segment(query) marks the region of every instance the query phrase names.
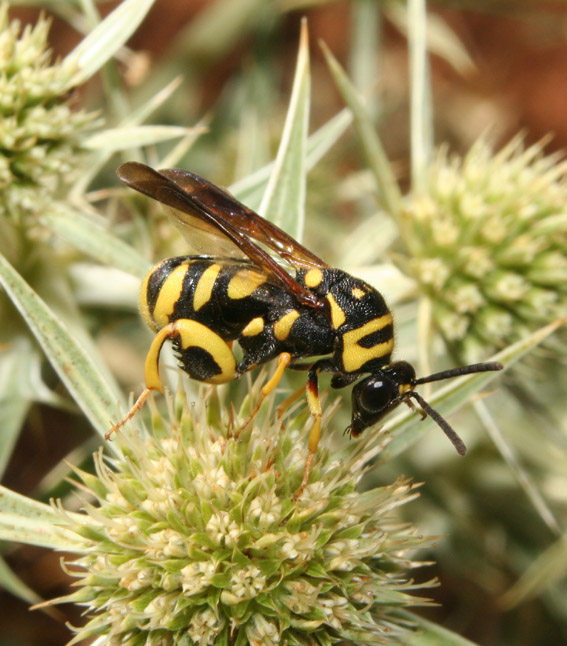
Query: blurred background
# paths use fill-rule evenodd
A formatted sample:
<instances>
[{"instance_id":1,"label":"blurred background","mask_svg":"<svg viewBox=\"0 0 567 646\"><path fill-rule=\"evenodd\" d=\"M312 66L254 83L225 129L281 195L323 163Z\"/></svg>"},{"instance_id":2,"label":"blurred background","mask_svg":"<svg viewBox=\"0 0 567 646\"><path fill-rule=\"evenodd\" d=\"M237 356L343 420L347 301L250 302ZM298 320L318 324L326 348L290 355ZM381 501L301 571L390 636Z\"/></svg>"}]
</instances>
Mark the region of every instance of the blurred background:
<instances>
[{"instance_id":1,"label":"blurred background","mask_svg":"<svg viewBox=\"0 0 567 646\"><path fill-rule=\"evenodd\" d=\"M308 17L312 83L310 131L315 131L344 107L318 43L323 40L370 102L379 134L402 190L410 188L410 154L408 50L402 3L338 1L195 0L191 2L158 0L108 75L125 89L128 105L107 91L109 80L98 75L74 92L73 105L99 111L107 126L134 106L142 105L178 75L181 87L150 117L153 123L188 126L205 123L207 128L179 164L222 185L230 185L275 157L293 80L301 17ZM405 518L425 534L441 536L429 552L419 556L435 564L414 573L417 580L439 579L440 586L423 594L439 604L420 611L427 617L484 646L552 646L567 643L566 552L560 550L555 575L523 592L513 587L521 576L558 539L489 440L479 441L465 461L458 458L429 438L370 477L386 483L402 472L422 483L421 498L404 509ZM428 3L431 15L462 47L451 51L467 54L457 61L434 53L430 58L435 140L464 155L478 138L488 133L495 150L521 132L526 146L542 142L545 155L561 154L567 146L567 3L530 0L454 1ZM308 176L305 244L331 264L342 266L342 258L354 258L349 234L377 210L365 170L366 162L353 132L349 130ZM4 486L43 500L66 494L55 470L63 458L83 460L97 445L87 422L72 412L37 403L29 410L2 479ZM126 392L140 388L147 339L134 308L103 308L83 301L80 305L104 357ZM11 594L0 592L0 645L60 646L70 638L64 621L81 622L75 610L61 606L49 614L33 611ZM62 594L70 583L55 553L25 546L11 546L4 551L7 562L29 587L46 599ZM75 2L11 3L9 16L34 25L41 13L53 19L48 39L55 58L65 56L82 38L71 18L77 15ZM523 466L540 485L559 526L564 528L567 517L567 471L547 479L545 457ZM160 259L181 245L175 234L162 226L159 241L148 240L134 227L130 234L151 261ZM115 156L94 180L91 191L117 186L113 173L120 160ZM565 378L564 364L556 387L549 395L561 407L561 379ZM456 427L475 428L465 413L450 422ZM104 16L119 3L102 1L95 6ZM57 389L57 378L45 364L43 379ZM388 297L395 298L386 285L375 285ZM561 465L567 465L563 435ZM537 367L539 377L548 369L545 362ZM405 309L402 302L397 314L403 322ZM403 331L398 342L399 354L405 343ZM124 226L119 213L116 226Z\"/></svg>"}]
</instances>

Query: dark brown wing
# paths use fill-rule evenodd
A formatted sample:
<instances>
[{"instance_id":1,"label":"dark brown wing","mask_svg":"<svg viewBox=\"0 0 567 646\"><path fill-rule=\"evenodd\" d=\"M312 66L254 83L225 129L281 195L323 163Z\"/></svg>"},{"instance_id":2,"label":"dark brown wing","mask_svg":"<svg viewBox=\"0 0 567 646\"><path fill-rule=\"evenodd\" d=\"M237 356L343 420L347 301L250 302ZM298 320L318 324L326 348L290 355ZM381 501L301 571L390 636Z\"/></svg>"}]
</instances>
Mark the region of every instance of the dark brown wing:
<instances>
[{"instance_id":1,"label":"dark brown wing","mask_svg":"<svg viewBox=\"0 0 567 646\"><path fill-rule=\"evenodd\" d=\"M235 248L254 262L261 269L281 283L303 303L312 307L322 307L322 302L311 292L299 283L264 250L252 241L255 240L263 244L296 269L326 268L325 263L276 226L270 223L239 202L228 193L195 174L179 169L156 170L137 162L127 162L119 167L117 174L124 183L142 193L159 201L172 209L172 216L187 232L189 238L198 231L217 241L215 246L232 255L231 250Z\"/></svg>"}]
</instances>

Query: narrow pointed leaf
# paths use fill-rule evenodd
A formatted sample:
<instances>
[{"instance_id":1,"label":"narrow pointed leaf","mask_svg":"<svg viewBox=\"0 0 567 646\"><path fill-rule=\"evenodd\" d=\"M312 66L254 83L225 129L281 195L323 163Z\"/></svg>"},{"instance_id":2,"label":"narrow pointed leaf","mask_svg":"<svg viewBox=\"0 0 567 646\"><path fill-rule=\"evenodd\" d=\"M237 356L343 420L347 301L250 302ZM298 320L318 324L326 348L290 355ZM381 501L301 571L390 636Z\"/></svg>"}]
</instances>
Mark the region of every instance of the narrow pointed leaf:
<instances>
[{"instance_id":1,"label":"narrow pointed leaf","mask_svg":"<svg viewBox=\"0 0 567 646\"><path fill-rule=\"evenodd\" d=\"M66 327L47 305L30 287L1 254L0 256L0 282L23 317L63 382L96 430L102 435L108 430L113 413L118 410L117 403L122 401L122 395L113 389L101 375L92 359L69 332Z\"/></svg>"},{"instance_id":2,"label":"narrow pointed leaf","mask_svg":"<svg viewBox=\"0 0 567 646\"><path fill-rule=\"evenodd\" d=\"M461 40L443 17L432 12L427 12L426 17L427 24L426 31L428 51L443 59L459 73L465 75L474 72L476 66ZM389 21L393 23L402 34L408 35L408 12L405 6L397 3L386 3L383 10Z\"/></svg>"},{"instance_id":3,"label":"narrow pointed leaf","mask_svg":"<svg viewBox=\"0 0 567 646\"><path fill-rule=\"evenodd\" d=\"M205 3L192 21L183 35L183 56L197 59L203 64L214 61L232 50L237 42L254 27L259 19L266 18L266 11L270 5L263 0L217 0L213 2ZM275 3L272 11L277 11Z\"/></svg>"},{"instance_id":4,"label":"narrow pointed leaf","mask_svg":"<svg viewBox=\"0 0 567 646\"><path fill-rule=\"evenodd\" d=\"M350 43L349 70L354 86L361 92L371 91L374 87L379 76L378 66L380 61L380 49L381 28L383 7L373 0L360 0L352 5L352 13ZM375 113L376 104L371 111Z\"/></svg>"},{"instance_id":5,"label":"narrow pointed leaf","mask_svg":"<svg viewBox=\"0 0 567 646\"><path fill-rule=\"evenodd\" d=\"M431 101L430 72L427 54L427 41L426 36L427 14L425 0L410 0L408 4L408 22L410 61L410 86L411 90L410 103L411 174L411 182L412 190L417 193L422 193L426 190L427 176L432 152L433 140L433 119Z\"/></svg>"},{"instance_id":6,"label":"narrow pointed leaf","mask_svg":"<svg viewBox=\"0 0 567 646\"><path fill-rule=\"evenodd\" d=\"M65 550L72 550L77 549L81 542L79 538L75 540L73 534L62 530L60 517L54 509L50 506L26 497L0 485L0 539ZM82 517L78 514L70 514L79 523Z\"/></svg>"},{"instance_id":7,"label":"narrow pointed leaf","mask_svg":"<svg viewBox=\"0 0 567 646\"><path fill-rule=\"evenodd\" d=\"M119 126L126 127L140 125L156 110L167 101L180 85L181 79L178 77L171 82L158 92L149 100L136 109L128 113L123 119ZM71 192L71 197L81 198L97 175L113 153L109 150L102 150L97 153L92 155L88 169L81 173L74 185ZM133 148L133 142L130 142L130 147Z\"/></svg>"},{"instance_id":8,"label":"narrow pointed leaf","mask_svg":"<svg viewBox=\"0 0 567 646\"><path fill-rule=\"evenodd\" d=\"M59 405L64 401L69 402L48 388L41 379L41 353L26 333L11 337L9 344L0 351L0 476L2 475L9 460L23 423L31 406L34 401L41 401L54 405Z\"/></svg>"},{"instance_id":9,"label":"narrow pointed leaf","mask_svg":"<svg viewBox=\"0 0 567 646\"><path fill-rule=\"evenodd\" d=\"M416 630L407 639L407 646L476 646L476 644L445 628L410 612L404 611L399 611L398 615L402 617L407 621L416 626Z\"/></svg>"},{"instance_id":10,"label":"narrow pointed leaf","mask_svg":"<svg viewBox=\"0 0 567 646\"><path fill-rule=\"evenodd\" d=\"M56 208L49 209L43 216L46 225L55 233L62 237L84 253L97 260L140 278L144 277L150 266L149 262L142 257L135 249L81 213L63 204L58 204Z\"/></svg>"},{"instance_id":11,"label":"narrow pointed leaf","mask_svg":"<svg viewBox=\"0 0 567 646\"><path fill-rule=\"evenodd\" d=\"M173 139L187 136L191 129L179 126L155 125L141 125L139 126L127 126L103 130L91 136L85 140L83 144L85 148L93 150L103 150L107 152L116 152L130 149L134 146L143 146L152 145Z\"/></svg>"},{"instance_id":12,"label":"narrow pointed leaf","mask_svg":"<svg viewBox=\"0 0 567 646\"><path fill-rule=\"evenodd\" d=\"M64 60L64 64L76 69L69 83L70 88L74 87L83 83L99 70L128 40L144 19L155 0L125 0L100 23Z\"/></svg>"},{"instance_id":13,"label":"narrow pointed leaf","mask_svg":"<svg viewBox=\"0 0 567 646\"><path fill-rule=\"evenodd\" d=\"M353 115L355 129L368 164L375 177L379 193L378 197L384 209L396 218L400 214L402 197L400 190L381 142L376 132L373 122L363 101L346 74L324 43L320 43L336 86Z\"/></svg>"},{"instance_id":14,"label":"narrow pointed leaf","mask_svg":"<svg viewBox=\"0 0 567 646\"><path fill-rule=\"evenodd\" d=\"M139 306L139 296L140 282L139 278L110 266L91 263L79 262L69 266L68 273L73 285L73 292L78 304L82 306L108 308L133 311L137 311Z\"/></svg>"},{"instance_id":15,"label":"narrow pointed leaf","mask_svg":"<svg viewBox=\"0 0 567 646\"><path fill-rule=\"evenodd\" d=\"M0 557L0 579L2 588L26 603L30 605L41 601L41 597L25 584L8 566L4 559Z\"/></svg>"},{"instance_id":16,"label":"narrow pointed leaf","mask_svg":"<svg viewBox=\"0 0 567 646\"><path fill-rule=\"evenodd\" d=\"M537 556L523 575L503 596L501 601L505 607L514 607L541 594L555 584L564 580L567 573L567 536L561 536L545 550Z\"/></svg>"},{"instance_id":17,"label":"narrow pointed leaf","mask_svg":"<svg viewBox=\"0 0 567 646\"><path fill-rule=\"evenodd\" d=\"M310 91L308 36L306 21L302 22L299 50L291 99L275 163L260 208L260 214L265 216L295 238L301 241L304 225L306 185L306 147L309 117Z\"/></svg>"},{"instance_id":18,"label":"narrow pointed leaf","mask_svg":"<svg viewBox=\"0 0 567 646\"><path fill-rule=\"evenodd\" d=\"M310 135L307 142L306 163L306 171L311 170L342 136L352 121L352 115L348 109L344 109L333 117L316 131ZM263 193L274 167L275 162L272 161L248 176L234 183L230 188L231 193L241 201L254 210L259 210Z\"/></svg>"}]
</instances>

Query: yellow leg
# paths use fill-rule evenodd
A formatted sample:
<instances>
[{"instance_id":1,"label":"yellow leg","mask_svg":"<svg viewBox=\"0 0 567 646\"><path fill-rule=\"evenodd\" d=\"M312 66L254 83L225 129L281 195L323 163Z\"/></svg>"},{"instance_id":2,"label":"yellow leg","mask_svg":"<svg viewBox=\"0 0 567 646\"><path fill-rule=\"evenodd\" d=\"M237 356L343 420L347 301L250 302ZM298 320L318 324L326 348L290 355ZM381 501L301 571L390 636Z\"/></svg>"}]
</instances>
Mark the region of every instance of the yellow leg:
<instances>
[{"instance_id":1,"label":"yellow leg","mask_svg":"<svg viewBox=\"0 0 567 646\"><path fill-rule=\"evenodd\" d=\"M159 372L159 356L162 346L166 339L177 336L178 334L176 321L165 326L156 334L146 357L145 364L145 377L146 387L124 418L110 429L104 436L107 441L113 433L117 431L127 422L142 408L150 393L155 389L163 394L163 387Z\"/></svg>"},{"instance_id":2,"label":"yellow leg","mask_svg":"<svg viewBox=\"0 0 567 646\"><path fill-rule=\"evenodd\" d=\"M291 395L287 398L277 407L276 411L278 419L282 418L285 411L303 395L305 391L305 386L302 386L298 389Z\"/></svg>"},{"instance_id":3,"label":"yellow leg","mask_svg":"<svg viewBox=\"0 0 567 646\"><path fill-rule=\"evenodd\" d=\"M264 400L277 386L281 380L285 370L291 361L291 355L286 352L279 354L276 370L267 383L263 387L261 391L260 396L256 405L244 423L237 432L235 436L237 437L240 432L246 428L258 412Z\"/></svg>"},{"instance_id":4,"label":"yellow leg","mask_svg":"<svg viewBox=\"0 0 567 646\"><path fill-rule=\"evenodd\" d=\"M299 488L292 497L296 500L301 494L308 483L311 468L318 446L320 440L322 411L318 393L318 386L317 371L311 371L307 383L307 399L311 415L313 418L313 424L310 431L308 442L308 454L305 464L302 482Z\"/></svg>"}]
</instances>

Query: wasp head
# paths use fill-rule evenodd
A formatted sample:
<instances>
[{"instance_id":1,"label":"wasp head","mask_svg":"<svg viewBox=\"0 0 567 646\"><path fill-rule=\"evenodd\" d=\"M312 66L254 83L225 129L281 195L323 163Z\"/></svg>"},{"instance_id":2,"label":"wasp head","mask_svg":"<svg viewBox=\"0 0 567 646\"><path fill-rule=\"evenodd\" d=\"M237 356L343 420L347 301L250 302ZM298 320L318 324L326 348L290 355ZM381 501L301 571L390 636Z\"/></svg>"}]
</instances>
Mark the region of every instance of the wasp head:
<instances>
[{"instance_id":1,"label":"wasp head","mask_svg":"<svg viewBox=\"0 0 567 646\"><path fill-rule=\"evenodd\" d=\"M346 430L354 437L358 437L366 428L375 424L389 412L410 396L416 377L414 368L408 362L400 361L391 364L357 383L352 390L352 419L350 427Z\"/></svg>"},{"instance_id":2,"label":"wasp head","mask_svg":"<svg viewBox=\"0 0 567 646\"><path fill-rule=\"evenodd\" d=\"M347 430L352 436L357 437L367 428L377 422L403 401L410 404L410 398L415 399L423 411L423 417L429 416L436 422L456 448L457 452L463 456L466 452L466 447L461 439L443 417L426 402L414 389L418 385L474 373L502 370L503 366L497 362L480 363L444 371L417 379L413 368L408 362L400 361L392 364L375 372L355 385L352 392L352 418L351 425Z\"/></svg>"}]
</instances>

